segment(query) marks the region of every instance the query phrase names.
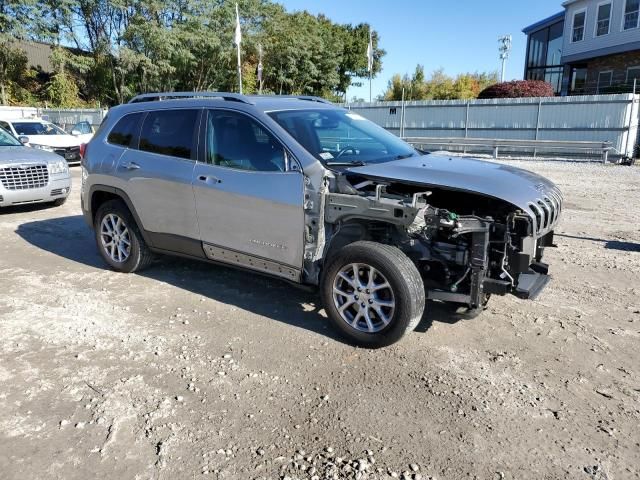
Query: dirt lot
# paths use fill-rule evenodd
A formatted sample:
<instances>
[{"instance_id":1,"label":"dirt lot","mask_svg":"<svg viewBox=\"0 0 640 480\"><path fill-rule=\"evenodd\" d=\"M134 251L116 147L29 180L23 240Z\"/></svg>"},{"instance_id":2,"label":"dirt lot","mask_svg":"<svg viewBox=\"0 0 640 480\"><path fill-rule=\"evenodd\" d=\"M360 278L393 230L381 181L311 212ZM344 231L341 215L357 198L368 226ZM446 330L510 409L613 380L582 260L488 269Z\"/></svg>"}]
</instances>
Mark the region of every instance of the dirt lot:
<instances>
[{"instance_id":1,"label":"dirt lot","mask_svg":"<svg viewBox=\"0 0 640 480\"><path fill-rule=\"evenodd\" d=\"M456 321L432 304L417 332L397 346L372 352L345 345L328 326L314 296L279 282L225 268L165 257L142 275L123 275L107 270L96 251L91 232L81 218L78 194L79 172L74 170L75 190L69 202L62 208L20 208L0 213L0 474L3 479L167 478L272 479L350 478L607 479L640 478L640 168L581 164L512 162L551 177L564 190L567 202L557 238L558 248L547 253L555 279L535 303L509 297L492 299L489 310L477 320Z\"/></svg>"}]
</instances>

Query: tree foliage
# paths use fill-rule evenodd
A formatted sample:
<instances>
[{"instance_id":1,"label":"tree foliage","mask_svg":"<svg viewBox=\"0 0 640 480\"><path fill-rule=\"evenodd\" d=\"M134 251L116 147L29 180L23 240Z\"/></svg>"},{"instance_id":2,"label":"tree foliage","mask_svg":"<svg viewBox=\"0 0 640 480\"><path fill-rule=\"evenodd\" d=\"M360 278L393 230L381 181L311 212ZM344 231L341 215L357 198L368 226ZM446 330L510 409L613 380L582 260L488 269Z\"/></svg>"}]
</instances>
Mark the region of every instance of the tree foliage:
<instances>
[{"instance_id":1,"label":"tree foliage","mask_svg":"<svg viewBox=\"0 0 640 480\"><path fill-rule=\"evenodd\" d=\"M76 102L122 103L135 94L152 91L187 90L238 91L236 47L233 43L235 24L235 3L227 0L0 0L0 38L28 38L74 48L65 50L64 58L56 62L56 70L39 93L43 100L68 103L77 88ZM336 24L323 15L313 15L305 11L290 13L281 5L270 0L239 0L242 30L242 64L244 92L257 92L258 45L263 49L263 90L267 93L318 95L334 99L343 98L349 86L368 76L366 53L371 27L367 24L350 25ZM373 30L374 58L373 77L381 71L381 59L385 53L378 45L380 36ZM9 55L3 50L0 54L0 87L7 85L9 73Z\"/></svg>"},{"instance_id":2,"label":"tree foliage","mask_svg":"<svg viewBox=\"0 0 640 480\"><path fill-rule=\"evenodd\" d=\"M386 91L382 96L383 101L401 100L403 88L405 93L405 100L437 100L470 99L477 98L480 92L489 85L494 84L497 80L497 73L468 73L459 75L455 78L447 75L442 69L434 71L427 80L423 65L417 65L412 76L396 74L390 80Z\"/></svg>"},{"instance_id":3,"label":"tree foliage","mask_svg":"<svg viewBox=\"0 0 640 480\"><path fill-rule=\"evenodd\" d=\"M514 81L494 84L485 89L480 93L479 98L485 99L504 98L539 97L553 97L555 94L552 85L544 81L528 80L522 81Z\"/></svg>"}]
</instances>

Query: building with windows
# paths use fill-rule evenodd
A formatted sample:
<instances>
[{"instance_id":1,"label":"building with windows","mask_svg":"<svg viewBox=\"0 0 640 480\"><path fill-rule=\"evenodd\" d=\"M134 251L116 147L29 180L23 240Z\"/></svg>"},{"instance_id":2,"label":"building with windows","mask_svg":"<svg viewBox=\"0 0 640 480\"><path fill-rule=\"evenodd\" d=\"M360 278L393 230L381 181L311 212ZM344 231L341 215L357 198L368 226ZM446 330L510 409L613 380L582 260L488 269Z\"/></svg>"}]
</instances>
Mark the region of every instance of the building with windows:
<instances>
[{"instance_id":1,"label":"building with windows","mask_svg":"<svg viewBox=\"0 0 640 480\"><path fill-rule=\"evenodd\" d=\"M637 90L640 94L640 0L568 0L563 3L563 11L523 29L528 38L524 79L543 80L552 84L557 94L566 95L621 93L632 92L637 79Z\"/></svg>"}]
</instances>

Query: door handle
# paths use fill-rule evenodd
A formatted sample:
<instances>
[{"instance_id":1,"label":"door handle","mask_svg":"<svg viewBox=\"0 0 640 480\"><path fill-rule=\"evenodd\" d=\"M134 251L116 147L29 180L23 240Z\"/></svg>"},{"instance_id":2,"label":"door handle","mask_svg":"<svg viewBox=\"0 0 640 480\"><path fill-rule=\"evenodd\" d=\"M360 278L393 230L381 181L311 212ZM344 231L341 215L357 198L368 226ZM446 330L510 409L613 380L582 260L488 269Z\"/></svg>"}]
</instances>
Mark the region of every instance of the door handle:
<instances>
[{"instance_id":1,"label":"door handle","mask_svg":"<svg viewBox=\"0 0 640 480\"><path fill-rule=\"evenodd\" d=\"M221 180L216 177L212 176L200 175L198 178L198 180L206 183L222 183L222 180Z\"/></svg>"},{"instance_id":2,"label":"door handle","mask_svg":"<svg viewBox=\"0 0 640 480\"><path fill-rule=\"evenodd\" d=\"M130 162L126 164L123 164L123 167L128 170L136 170L141 168L140 165L134 162Z\"/></svg>"}]
</instances>

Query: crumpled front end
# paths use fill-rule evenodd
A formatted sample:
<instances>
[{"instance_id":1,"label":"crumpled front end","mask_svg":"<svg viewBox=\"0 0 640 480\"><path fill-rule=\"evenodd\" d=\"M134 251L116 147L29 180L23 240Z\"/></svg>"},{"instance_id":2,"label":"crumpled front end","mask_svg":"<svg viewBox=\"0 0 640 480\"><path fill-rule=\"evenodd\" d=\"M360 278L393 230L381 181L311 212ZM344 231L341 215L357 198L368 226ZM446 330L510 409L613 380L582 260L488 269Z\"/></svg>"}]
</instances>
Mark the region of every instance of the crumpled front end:
<instances>
[{"instance_id":1,"label":"crumpled front end","mask_svg":"<svg viewBox=\"0 0 640 480\"><path fill-rule=\"evenodd\" d=\"M503 295L512 294L525 299L534 299L549 282L549 266L543 262L544 249L553 245L554 230L561 216L563 200L562 193L552 182L532 172L502 165L471 159L452 159L427 156L379 165L351 168L339 180L335 193L329 194L325 220L343 236L350 235L352 240L365 239L397 245L413 260L422 275L430 299L465 304L472 308L482 307L491 294Z\"/></svg>"}]
</instances>

